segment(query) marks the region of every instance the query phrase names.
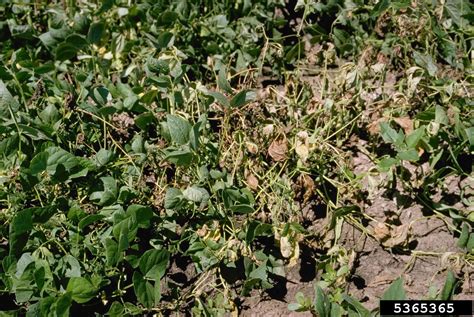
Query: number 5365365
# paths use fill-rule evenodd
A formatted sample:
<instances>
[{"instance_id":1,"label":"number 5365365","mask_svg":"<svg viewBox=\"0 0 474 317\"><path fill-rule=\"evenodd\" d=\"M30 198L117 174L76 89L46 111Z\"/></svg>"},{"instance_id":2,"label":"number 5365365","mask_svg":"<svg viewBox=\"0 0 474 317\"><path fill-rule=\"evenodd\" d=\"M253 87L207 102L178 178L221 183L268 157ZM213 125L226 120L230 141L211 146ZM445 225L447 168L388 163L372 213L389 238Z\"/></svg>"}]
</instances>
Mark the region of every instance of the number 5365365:
<instances>
[{"instance_id":1,"label":"number 5365365","mask_svg":"<svg viewBox=\"0 0 474 317\"><path fill-rule=\"evenodd\" d=\"M454 303L438 303L440 304L434 303L394 303L394 310L393 312L397 314L402 313L441 313L441 314L448 313L454 313Z\"/></svg>"}]
</instances>

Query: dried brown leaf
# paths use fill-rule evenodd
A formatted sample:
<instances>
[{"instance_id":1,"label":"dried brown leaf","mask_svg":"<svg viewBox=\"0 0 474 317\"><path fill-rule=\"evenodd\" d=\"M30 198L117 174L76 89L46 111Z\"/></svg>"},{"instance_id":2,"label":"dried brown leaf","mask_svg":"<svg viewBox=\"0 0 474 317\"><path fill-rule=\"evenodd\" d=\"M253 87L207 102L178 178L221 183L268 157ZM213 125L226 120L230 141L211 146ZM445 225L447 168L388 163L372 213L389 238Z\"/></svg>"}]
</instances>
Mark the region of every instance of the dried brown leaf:
<instances>
[{"instance_id":1,"label":"dried brown leaf","mask_svg":"<svg viewBox=\"0 0 474 317\"><path fill-rule=\"evenodd\" d=\"M390 230L388 227L388 226L381 222L380 222L375 225L373 230L373 234L375 237L376 238L380 240L383 240L390 235Z\"/></svg>"},{"instance_id":2,"label":"dried brown leaf","mask_svg":"<svg viewBox=\"0 0 474 317\"><path fill-rule=\"evenodd\" d=\"M394 121L401 127L402 127L406 135L410 134L413 130L413 120L406 116L404 117L394 118Z\"/></svg>"},{"instance_id":3,"label":"dried brown leaf","mask_svg":"<svg viewBox=\"0 0 474 317\"><path fill-rule=\"evenodd\" d=\"M257 154L258 152L258 147L255 143L251 142L246 142L246 147L248 152L252 154Z\"/></svg>"},{"instance_id":4,"label":"dried brown leaf","mask_svg":"<svg viewBox=\"0 0 474 317\"><path fill-rule=\"evenodd\" d=\"M283 161L287 159L287 154L288 150L287 143L286 139L275 139L271 144L268 150L268 153L273 160L278 161Z\"/></svg>"},{"instance_id":5,"label":"dried brown leaf","mask_svg":"<svg viewBox=\"0 0 474 317\"><path fill-rule=\"evenodd\" d=\"M373 136L378 135L380 132L380 123L385 121L385 119L384 118L380 118L376 120L371 122L368 126L368 132Z\"/></svg>"},{"instance_id":6,"label":"dried brown leaf","mask_svg":"<svg viewBox=\"0 0 474 317\"><path fill-rule=\"evenodd\" d=\"M309 175L305 174L301 174L298 178L298 185L303 189L304 189L303 201L306 202L312 197L315 191L315 183L314 181Z\"/></svg>"},{"instance_id":7,"label":"dried brown leaf","mask_svg":"<svg viewBox=\"0 0 474 317\"><path fill-rule=\"evenodd\" d=\"M305 162L309 156L309 136L307 132L306 131L302 131L297 134L295 151L298 156L300 157L303 162Z\"/></svg>"},{"instance_id":8,"label":"dried brown leaf","mask_svg":"<svg viewBox=\"0 0 474 317\"><path fill-rule=\"evenodd\" d=\"M257 178L251 173L249 173L246 178L247 183L250 188L251 189L255 191L258 189L258 185L259 183Z\"/></svg>"},{"instance_id":9,"label":"dried brown leaf","mask_svg":"<svg viewBox=\"0 0 474 317\"><path fill-rule=\"evenodd\" d=\"M396 246L400 246L405 245L408 241L409 235L409 231L410 227L406 224L395 227L395 229L391 230L390 236L391 237L382 243L382 244L387 247L392 248Z\"/></svg>"}]
</instances>

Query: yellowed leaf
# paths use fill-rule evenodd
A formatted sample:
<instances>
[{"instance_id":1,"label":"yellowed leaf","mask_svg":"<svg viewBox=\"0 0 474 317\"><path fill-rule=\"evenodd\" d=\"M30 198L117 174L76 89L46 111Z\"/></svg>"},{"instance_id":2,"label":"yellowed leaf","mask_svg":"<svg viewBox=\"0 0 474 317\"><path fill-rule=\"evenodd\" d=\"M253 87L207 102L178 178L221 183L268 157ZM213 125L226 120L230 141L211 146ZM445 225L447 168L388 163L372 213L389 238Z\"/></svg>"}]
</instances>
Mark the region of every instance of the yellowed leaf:
<instances>
[{"instance_id":1,"label":"yellowed leaf","mask_svg":"<svg viewBox=\"0 0 474 317\"><path fill-rule=\"evenodd\" d=\"M280 250L283 257L288 258L292 255L293 251L293 247L290 241L288 236L282 236L280 239Z\"/></svg>"},{"instance_id":2,"label":"yellowed leaf","mask_svg":"<svg viewBox=\"0 0 474 317\"><path fill-rule=\"evenodd\" d=\"M309 155L309 137L307 132L305 131L301 131L297 134L296 138L296 142L295 151L296 153L301 159L304 163L306 161Z\"/></svg>"},{"instance_id":3,"label":"yellowed leaf","mask_svg":"<svg viewBox=\"0 0 474 317\"><path fill-rule=\"evenodd\" d=\"M300 253L299 243L295 241L294 246L293 253L291 257L287 266L290 267L291 267L295 266L298 262L299 257Z\"/></svg>"},{"instance_id":4,"label":"yellowed leaf","mask_svg":"<svg viewBox=\"0 0 474 317\"><path fill-rule=\"evenodd\" d=\"M299 246L298 241L295 240L297 239L291 239L291 237L287 236L282 236L284 237L280 237L280 250L283 257L289 259L289 262L288 267L292 267L292 266L296 265L299 257Z\"/></svg>"},{"instance_id":5,"label":"yellowed leaf","mask_svg":"<svg viewBox=\"0 0 474 317\"><path fill-rule=\"evenodd\" d=\"M246 147L248 152L252 154L257 154L258 152L258 147L255 143L251 142L246 142Z\"/></svg>"}]
</instances>

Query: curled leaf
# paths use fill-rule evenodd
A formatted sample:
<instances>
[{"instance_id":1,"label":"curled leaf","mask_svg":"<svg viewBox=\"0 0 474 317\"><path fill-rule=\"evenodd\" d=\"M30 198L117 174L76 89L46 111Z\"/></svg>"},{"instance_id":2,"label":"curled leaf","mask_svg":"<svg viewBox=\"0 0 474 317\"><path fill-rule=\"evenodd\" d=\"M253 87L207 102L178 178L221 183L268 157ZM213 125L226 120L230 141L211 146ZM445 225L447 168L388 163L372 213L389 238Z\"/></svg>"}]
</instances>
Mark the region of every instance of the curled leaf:
<instances>
[{"instance_id":1,"label":"curled leaf","mask_svg":"<svg viewBox=\"0 0 474 317\"><path fill-rule=\"evenodd\" d=\"M287 159L287 154L288 150L287 143L286 139L275 139L271 144L268 150L268 153L273 160L276 161L283 161Z\"/></svg>"}]
</instances>

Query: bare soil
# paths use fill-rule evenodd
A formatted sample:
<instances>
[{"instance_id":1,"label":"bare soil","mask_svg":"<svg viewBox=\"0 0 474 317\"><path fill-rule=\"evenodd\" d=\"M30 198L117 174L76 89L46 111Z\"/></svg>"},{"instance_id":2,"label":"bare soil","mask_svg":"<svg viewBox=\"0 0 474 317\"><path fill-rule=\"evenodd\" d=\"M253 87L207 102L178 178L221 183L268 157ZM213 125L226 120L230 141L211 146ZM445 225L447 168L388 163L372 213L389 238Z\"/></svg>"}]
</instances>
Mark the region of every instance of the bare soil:
<instances>
[{"instance_id":1,"label":"bare soil","mask_svg":"<svg viewBox=\"0 0 474 317\"><path fill-rule=\"evenodd\" d=\"M363 177L361 192L366 194L365 200L360 205L362 212L372 219L366 223L366 234L346 222L343 226L342 235L339 242L348 250L354 250L356 255L350 279L347 285L346 292L363 303L369 309L377 309L379 300L391 283L400 276L404 278L406 294L409 299L427 299L430 294L430 288L435 295L443 286L449 269L465 282L456 289L455 299L474 299L474 272L469 266L459 260L456 254L463 251L458 247L450 229L451 223L430 212L412 197L397 183L395 190L390 191L380 186L385 180L383 175L371 175L370 171L374 166L369 157L361 152L356 152L353 158L354 172ZM301 262L297 266L288 270L286 282L280 284L281 290L278 299L258 294L245 300L241 316L312 316L309 312L299 313L288 311L287 304L295 301L295 293L300 292L314 299L313 282L317 281L316 273L309 273L315 278L310 281L303 278L311 268L307 266L302 267ZM459 179L451 179L445 185L447 193L456 194L463 182ZM388 234L385 238L383 230L387 230ZM314 220L321 223L325 220ZM413 169L408 165L407 170ZM364 142L360 140L362 148ZM321 226L315 223L314 227Z\"/></svg>"}]
</instances>

